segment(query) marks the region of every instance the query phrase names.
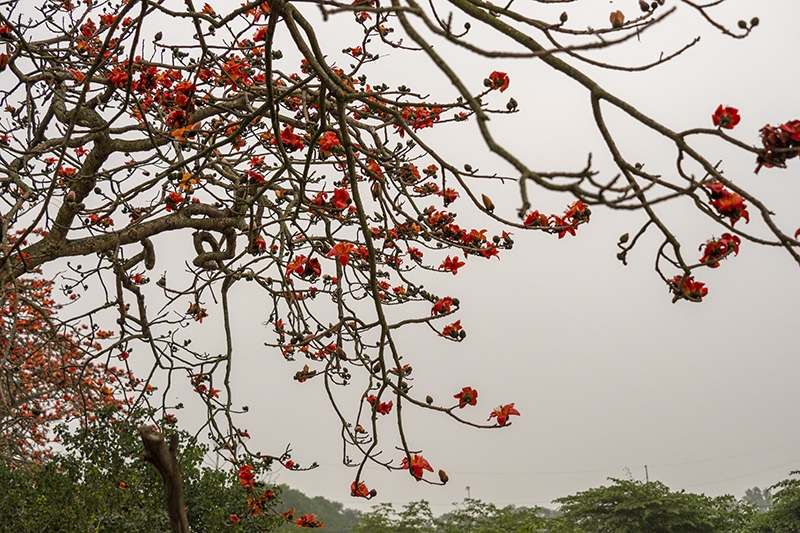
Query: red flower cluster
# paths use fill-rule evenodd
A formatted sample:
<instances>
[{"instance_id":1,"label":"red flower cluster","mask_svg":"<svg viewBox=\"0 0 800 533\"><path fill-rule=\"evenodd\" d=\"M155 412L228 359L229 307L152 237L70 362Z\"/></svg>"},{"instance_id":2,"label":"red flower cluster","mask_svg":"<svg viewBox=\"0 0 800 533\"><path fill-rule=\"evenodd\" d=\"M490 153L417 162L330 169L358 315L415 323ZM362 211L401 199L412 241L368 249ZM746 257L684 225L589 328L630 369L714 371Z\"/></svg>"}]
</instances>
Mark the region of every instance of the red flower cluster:
<instances>
[{"instance_id":1,"label":"red flower cluster","mask_svg":"<svg viewBox=\"0 0 800 533\"><path fill-rule=\"evenodd\" d=\"M305 514L295 520L296 527L313 528L324 528L324 523L317 519L315 514L307 515L309 514Z\"/></svg>"},{"instance_id":2,"label":"red flower cluster","mask_svg":"<svg viewBox=\"0 0 800 533\"><path fill-rule=\"evenodd\" d=\"M579 224L588 222L591 214L591 209L581 200L577 200L565 210L563 217L552 214L549 217L536 210L528 214L523 221L523 225L533 227L544 227L551 228L550 233L558 233L559 239L563 238L568 233L574 236Z\"/></svg>"},{"instance_id":3,"label":"red flower cluster","mask_svg":"<svg viewBox=\"0 0 800 533\"><path fill-rule=\"evenodd\" d=\"M321 266L319 260L315 258L308 258L304 255L298 255L287 264L286 275L288 279L292 273L302 278L308 278L313 279L319 277L321 274Z\"/></svg>"},{"instance_id":4,"label":"red flower cluster","mask_svg":"<svg viewBox=\"0 0 800 533\"><path fill-rule=\"evenodd\" d=\"M708 290L705 286L705 284L694 280L693 276L682 276L678 275L669 280L670 288L675 296L676 300L681 298L690 300L691 301L699 302L708 294Z\"/></svg>"},{"instance_id":5,"label":"red flower cluster","mask_svg":"<svg viewBox=\"0 0 800 533\"><path fill-rule=\"evenodd\" d=\"M711 200L709 204L716 208L720 215L731 218L731 225L734 225L740 218L744 218L747 224L749 221L749 214L743 198L739 194L728 191L722 183L714 181L705 185Z\"/></svg>"},{"instance_id":6,"label":"red flower cluster","mask_svg":"<svg viewBox=\"0 0 800 533\"><path fill-rule=\"evenodd\" d=\"M774 167L785 168L785 161L794 157L800 155L800 120L793 120L776 127L769 125L764 126L760 131L762 142L764 149L762 153L757 156L757 166L754 172L758 172L762 166L769 168Z\"/></svg>"},{"instance_id":7,"label":"red flower cluster","mask_svg":"<svg viewBox=\"0 0 800 533\"><path fill-rule=\"evenodd\" d=\"M239 468L238 475L240 484L244 489L249 490L253 488L255 481L255 477L252 471L254 466L250 465L245 465Z\"/></svg>"},{"instance_id":8,"label":"red flower cluster","mask_svg":"<svg viewBox=\"0 0 800 533\"><path fill-rule=\"evenodd\" d=\"M731 253L737 256L741 240L739 237L725 232L719 239L713 239L704 244L703 255L700 259L700 262L705 264L712 268L718 268L720 260L725 258Z\"/></svg>"},{"instance_id":9,"label":"red flower cluster","mask_svg":"<svg viewBox=\"0 0 800 533\"><path fill-rule=\"evenodd\" d=\"M405 123L412 128L413 131L417 131L420 129L431 127L440 120L442 109L438 107L409 106L402 109L401 115ZM404 130L396 125L395 127L402 138L404 135Z\"/></svg>"}]
</instances>

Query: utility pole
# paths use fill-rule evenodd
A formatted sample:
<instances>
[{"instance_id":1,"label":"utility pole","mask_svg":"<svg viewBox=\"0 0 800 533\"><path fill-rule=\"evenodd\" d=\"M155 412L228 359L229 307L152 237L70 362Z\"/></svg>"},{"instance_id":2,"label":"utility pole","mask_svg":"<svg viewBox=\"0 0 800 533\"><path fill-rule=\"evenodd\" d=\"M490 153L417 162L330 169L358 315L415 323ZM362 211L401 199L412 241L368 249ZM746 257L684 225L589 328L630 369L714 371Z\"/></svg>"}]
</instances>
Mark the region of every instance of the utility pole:
<instances>
[{"instance_id":1,"label":"utility pole","mask_svg":"<svg viewBox=\"0 0 800 533\"><path fill-rule=\"evenodd\" d=\"M646 483L650 483L649 482L648 466L644 465L646 477Z\"/></svg>"},{"instance_id":2,"label":"utility pole","mask_svg":"<svg viewBox=\"0 0 800 533\"><path fill-rule=\"evenodd\" d=\"M470 490L470 486L466 486L467 498L470 499L471 499Z\"/></svg>"}]
</instances>

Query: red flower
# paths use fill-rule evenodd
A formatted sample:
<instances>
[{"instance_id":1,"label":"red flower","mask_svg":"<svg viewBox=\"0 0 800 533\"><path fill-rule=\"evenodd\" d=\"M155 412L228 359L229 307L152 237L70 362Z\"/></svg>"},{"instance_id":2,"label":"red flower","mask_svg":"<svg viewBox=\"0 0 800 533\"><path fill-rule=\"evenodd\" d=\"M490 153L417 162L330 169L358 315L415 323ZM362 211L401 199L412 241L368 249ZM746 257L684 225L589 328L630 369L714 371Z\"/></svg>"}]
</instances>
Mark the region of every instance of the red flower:
<instances>
[{"instance_id":1,"label":"red flower","mask_svg":"<svg viewBox=\"0 0 800 533\"><path fill-rule=\"evenodd\" d=\"M459 268L464 267L465 263L461 261L456 256L452 257L452 259L449 255L439 267L440 270L446 270L452 272L455 276Z\"/></svg>"},{"instance_id":2,"label":"red flower","mask_svg":"<svg viewBox=\"0 0 800 533\"><path fill-rule=\"evenodd\" d=\"M248 490L252 488L255 481L255 478L252 472L253 467L250 465L244 465L239 469L238 473L239 481L242 487Z\"/></svg>"},{"instance_id":3,"label":"red flower","mask_svg":"<svg viewBox=\"0 0 800 533\"><path fill-rule=\"evenodd\" d=\"M548 226L548 220L547 216L537 210L528 214L525 219L523 223L524 226L540 227L544 227Z\"/></svg>"},{"instance_id":4,"label":"red flower","mask_svg":"<svg viewBox=\"0 0 800 533\"><path fill-rule=\"evenodd\" d=\"M371 404L375 404L376 400L377 402L377 397L374 395L369 395L366 399L367 402Z\"/></svg>"},{"instance_id":5,"label":"red flower","mask_svg":"<svg viewBox=\"0 0 800 533\"><path fill-rule=\"evenodd\" d=\"M740 243L740 238L729 233L725 233L718 239L713 239L707 242L703 251L703 255L699 261L706 264L712 268L718 268L720 260L726 257L731 253L737 256Z\"/></svg>"},{"instance_id":6,"label":"red flower","mask_svg":"<svg viewBox=\"0 0 800 533\"><path fill-rule=\"evenodd\" d=\"M285 468L290 469L292 469L295 465L294 461L293 460L289 460L284 463Z\"/></svg>"},{"instance_id":7,"label":"red flower","mask_svg":"<svg viewBox=\"0 0 800 533\"><path fill-rule=\"evenodd\" d=\"M432 316L446 314L451 312L451 307L454 303L451 297L446 297L439 300L433 305L431 313Z\"/></svg>"},{"instance_id":8,"label":"red flower","mask_svg":"<svg viewBox=\"0 0 800 533\"><path fill-rule=\"evenodd\" d=\"M127 82L128 78L126 70L122 69L116 66L107 76L107 80L113 85L117 88L121 88L125 86Z\"/></svg>"},{"instance_id":9,"label":"red flower","mask_svg":"<svg viewBox=\"0 0 800 533\"><path fill-rule=\"evenodd\" d=\"M377 411L382 415L384 415L389 414L393 406L393 401L388 401L390 402L384 402L380 403L377 407Z\"/></svg>"},{"instance_id":10,"label":"red flower","mask_svg":"<svg viewBox=\"0 0 800 533\"><path fill-rule=\"evenodd\" d=\"M295 520L296 527L304 527L321 528L325 526L321 521L317 520L315 514L307 515L309 514L305 514L299 518Z\"/></svg>"},{"instance_id":11,"label":"red flower","mask_svg":"<svg viewBox=\"0 0 800 533\"><path fill-rule=\"evenodd\" d=\"M459 320L444 327L442 331L442 336L449 337L455 339L463 338L466 334L463 330Z\"/></svg>"},{"instance_id":12,"label":"red flower","mask_svg":"<svg viewBox=\"0 0 800 533\"><path fill-rule=\"evenodd\" d=\"M676 276L669 280L671 290L676 296L676 300L679 298L684 298L693 301L698 302L702 300L702 298L708 294L708 290L705 286L705 284L694 280L693 276L683 277L685 276Z\"/></svg>"},{"instance_id":13,"label":"red flower","mask_svg":"<svg viewBox=\"0 0 800 533\"><path fill-rule=\"evenodd\" d=\"M239 518L236 514L230 514L230 519L231 523L235 524L239 523L240 519Z\"/></svg>"},{"instance_id":14,"label":"red flower","mask_svg":"<svg viewBox=\"0 0 800 533\"><path fill-rule=\"evenodd\" d=\"M403 458L401 465L401 469L410 469L412 476L416 478L417 482L421 480L423 475L423 470L427 470L433 473L433 469L427 460L422 455L414 454L411 458L410 464L407 456Z\"/></svg>"},{"instance_id":15,"label":"red flower","mask_svg":"<svg viewBox=\"0 0 800 533\"><path fill-rule=\"evenodd\" d=\"M738 109L731 107L724 107L720 104L712 116L713 124L721 128L731 129L739 123L740 117L738 113Z\"/></svg>"},{"instance_id":16,"label":"red flower","mask_svg":"<svg viewBox=\"0 0 800 533\"><path fill-rule=\"evenodd\" d=\"M336 148L340 146L340 142L337 134L333 131L326 131L320 138L318 142L319 149L321 154L326 155L331 154Z\"/></svg>"},{"instance_id":17,"label":"red flower","mask_svg":"<svg viewBox=\"0 0 800 533\"><path fill-rule=\"evenodd\" d=\"M354 247L351 243L345 242L339 242L325 255L328 257L335 257L339 262L343 266L347 265L349 258L351 252L353 251Z\"/></svg>"},{"instance_id":18,"label":"red flower","mask_svg":"<svg viewBox=\"0 0 800 533\"><path fill-rule=\"evenodd\" d=\"M576 228L575 223L560 217L556 215L551 215L551 218L555 227L558 229L558 238L561 239L568 233L573 236L575 236L577 227Z\"/></svg>"},{"instance_id":19,"label":"red flower","mask_svg":"<svg viewBox=\"0 0 800 533\"><path fill-rule=\"evenodd\" d=\"M591 213L590 209L582 200L578 200L565 210L565 219L571 219L575 221L588 220Z\"/></svg>"},{"instance_id":20,"label":"red flower","mask_svg":"<svg viewBox=\"0 0 800 533\"><path fill-rule=\"evenodd\" d=\"M411 259L416 262L421 262L423 256L423 252L421 252L418 248L412 247L408 248L408 253Z\"/></svg>"},{"instance_id":21,"label":"red flower","mask_svg":"<svg viewBox=\"0 0 800 533\"><path fill-rule=\"evenodd\" d=\"M504 426L507 422L509 417L513 415L519 416L521 414L514 407L514 402L506 405L498 407L492 412L487 420L491 420L493 418L497 417L497 424L500 426Z\"/></svg>"},{"instance_id":22,"label":"red flower","mask_svg":"<svg viewBox=\"0 0 800 533\"><path fill-rule=\"evenodd\" d=\"M724 185L719 182L712 182L705 185L705 187L709 192L711 198L710 205L716 208L721 215L731 218L731 225L733 225L742 217L749 223L749 214L743 198L739 194L731 192L724 188Z\"/></svg>"},{"instance_id":23,"label":"red flower","mask_svg":"<svg viewBox=\"0 0 800 533\"><path fill-rule=\"evenodd\" d=\"M443 191L438 192L437 195L444 197L444 202L445 206L446 206L454 202L459 196L459 192L451 188L448 188Z\"/></svg>"},{"instance_id":24,"label":"red flower","mask_svg":"<svg viewBox=\"0 0 800 533\"><path fill-rule=\"evenodd\" d=\"M475 406L477 402L478 392L470 387L463 387L461 391L454 396L459 402L459 408L463 408L468 405Z\"/></svg>"},{"instance_id":25,"label":"red flower","mask_svg":"<svg viewBox=\"0 0 800 533\"><path fill-rule=\"evenodd\" d=\"M490 86L492 90L500 90L500 92L504 92L508 88L509 84L509 79L508 75L504 72L495 71L490 74L489 78Z\"/></svg>"},{"instance_id":26,"label":"red flower","mask_svg":"<svg viewBox=\"0 0 800 533\"><path fill-rule=\"evenodd\" d=\"M370 491L366 485L362 482L358 482L354 481L351 485L351 495L354 497L359 497L368 499L372 497Z\"/></svg>"},{"instance_id":27,"label":"red flower","mask_svg":"<svg viewBox=\"0 0 800 533\"><path fill-rule=\"evenodd\" d=\"M178 208L178 204L183 203L185 198L180 194L174 191L169 193L169 194L165 200L166 210L168 212L172 211Z\"/></svg>"},{"instance_id":28,"label":"red flower","mask_svg":"<svg viewBox=\"0 0 800 533\"><path fill-rule=\"evenodd\" d=\"M334 192L333 198L331 202L333 205L334 209L341 210L346 208L350 205L352 201L349 192L345 189L336 188Z\"/></svg>"},{"instance_id":29,"label":"red flower","mask_svg":"<svg viewBox=\"0 0 800 533\"><path fill-rule=\"evenodd\" d=\"M289 152L297 150L302 150L304 147L304 143L303 138L293 132L293 126L286 126L280 133L282 143L287 151ZM272 144L277 144L277 141L273 137Z\"/></svg>"}]
</instances>

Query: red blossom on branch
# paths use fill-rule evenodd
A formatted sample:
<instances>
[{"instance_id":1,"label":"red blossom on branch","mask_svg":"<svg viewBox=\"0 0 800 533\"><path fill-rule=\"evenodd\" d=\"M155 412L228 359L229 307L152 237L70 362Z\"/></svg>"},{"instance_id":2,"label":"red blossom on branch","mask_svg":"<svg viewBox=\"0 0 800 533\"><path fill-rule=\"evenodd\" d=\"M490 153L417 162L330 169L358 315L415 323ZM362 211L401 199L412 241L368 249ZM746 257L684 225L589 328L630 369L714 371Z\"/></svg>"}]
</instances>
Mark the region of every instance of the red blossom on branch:
<instances>
[{"instance_id":1,"label":"red blossom on branch","mask_svg":"<svg viewBox=\"0 0 800 533\"><path fill-rule=\"evenodd\" d=\"M693 276L682 276L678 275L669 280L670 288L675 296L675 300L683 298L695 302L699 302L709 293L704 283L694 280Z\"/></svg>"},{"instance_id":2,"label":"red blossom on branch","mask_svg":"<svg viewBox=\"0 0 800 533\"><path fill-rule=\"evenodd\" d=\"M490 75L488 79L489 83L489 87L493 90L500 90L498 91L503 92L508 88L510 80L508 75L504 72L497 71L493 71Z\"/></svg>"},{"instance_id":3,"label":"red blossom on branch","mask_svg":"<svg viewBox=\"0 0 800 533\"><path fill-rule=\"evenodd\" d=\"M508 418L513 415L518 417L520 414L518 410L514 408L514 403L510 403L503 406L499 406L492 412L487 420L491 420L492 418L496 418L498 426L505 426L508 421Z\"/></svg>"},{"instance_id":4,"label":"red blossom on branch","mask_svg":"<svg viewBox=\"0 0 800 533\"><path fill-rule=\"evenodd\" d=\"M452 272L453 276L457 274L459 268L464 267L465 263L459 260L457 256L452 257L448 256L446 258L438 269Z\"/></svg>"},{"instance_id":5,"label":"red blossom on branch","mask_svg":"<svg viewBox=\"0 0 800 533\"><path fill-rule=\"evenodd\" d=\"M730 129L734 128L740 121L740 117L738 113L738 109L731 107L724 107L720 104L712 116L712 120L715 126L717 126L721 128Z\"/></svg>"},{"instance_id":6,"label":"red blossom on branch","mask_svg":"<svg viewBox=\"0 0 800 533\"><path fill-rule=\"evenodd\" d=\"M703 248L703 255L700 259L700 262L705 264L712 268L718 268L720 260L731 254L737 255L741 241L740 237L725 232L719 239L712 239L700 247Z\"/></svg>"},{"instance_id":7,"label":"red blossom on branch","mask_svg":"<svg viewBox=\"0 0 800 533\"><path fill-rule=\"evenodd\" d=\"M401 469L407 470L410 469L411 474L418 482L422 479L424 471L425 470L432 472L434 471L429 462L421 455L417 454L413 454L409 463L408 456L404 457L401 464Z\"/></svg>"},{"instance_id":8,"label":"red blossom on branch","mask_svg":"<svg viewBox=\"0 0 800 533\"><path fill-rule=\"evenodd\" d=\"M474 406L477 404L478 392L470 387L463 387L461 391L454 396L458 401L458 407L463 408L468 405Z\"/></svg>"}]
</instances>

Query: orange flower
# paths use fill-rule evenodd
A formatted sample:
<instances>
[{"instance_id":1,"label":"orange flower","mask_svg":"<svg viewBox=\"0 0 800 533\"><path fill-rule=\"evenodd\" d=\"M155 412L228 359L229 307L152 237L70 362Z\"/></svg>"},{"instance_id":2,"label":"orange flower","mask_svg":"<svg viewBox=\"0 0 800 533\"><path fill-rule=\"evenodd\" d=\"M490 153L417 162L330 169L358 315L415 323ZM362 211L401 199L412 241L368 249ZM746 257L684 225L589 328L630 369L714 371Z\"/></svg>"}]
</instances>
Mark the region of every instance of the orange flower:
<instances>
[{"instance_id":1,"label":"orange flower","mask_svg":"<svg viewBox=\"0 0 800 533\"><path fill-rule=\"evenodd\" d=\"M442 336L448 337L454 339L464 338L466 335L460 323L460 320L444 327L442 331Z\"/></svg>"},{"instance_id":2,"label":"orange flower","mask_svg":"<svg viewBox=\"0 0 800 533\"><path fill-rule=\"evenodd\" d=\"M720 104L712 116L712 120L715 126L727 129L731 129L739 123L740 117L738 113L738 109L731 107L724 107Z\"/></svg>"},{"instance_id":3,"label":"orange flower","mask_svg":"<svg viewBox=\"0 0 800 533\"><path fill-rule=\"evenodd\" d=\"M321 521L317 520L315 514L307 515L309 514L305 514L299 518L295 520L296 527L302 527L321 528L325 526Z\"/></svg>"},{"instance_id":4,"label":"orange flower","mask_svg":"<svg viewBox=\"0 0 800 533\"><path fill-rule=\"evenodd\" d=\"M370 491L366 485L362 482L358 482L354 481L351 485L351 495L354 497L359 497L367 499L371 498Z\"/></svg>"},{"instance_id":5,"label":"orange flower","mask_svg":"<svg viewBox=\"0 0 800 533\"><path fill-rule=\"evenodd\" d=\"M342 241L336 244L326 255L328 257L335 257L343 267L348 264L350 254L353 250L354 246L350 243Z\"/></svg>"},{"instance_id":6,"label":"orange flower","mask_svg":"<svg viewBox=\"0 0 800 533\"><path fill-rule=\"evenodd\" d=\"M490 74L489 79L490 84L489 85L492 90L498 90L503 93L508 87L510 81L508 75L504 72L495 71Z\"/></svg>"},{"instance_id":7,"label":"orange flower","mask_svg":"<svg viewBox=\"0 0 800 533\"><path fill-rule=\"evenodd\" d=\"M465 263L461 261L455 256L453 257L447 256L443 263L439 267L440 270L446 270L452 272L453 275L456 275L459 268L464 267Z\"/></svg>"},{"instance_id":8,"label":"orange flower","mask_svg":"<svg viewBox=\"0 0 800 533\"><path fill-rule=\"evenodd\" d=\"M514 408L514 402L506 405L498 407L492 412L487 420L491 420L493 418L497 417L497 424L500 426L504 426L507 422L509 417L513 415L519 416L520 415L519 411Z\"/></svg>"},{"instance_id":9,"label":"orange flower","mask_svg":"<svg viewBox=\"0 0 800 533\"><path fill-rule=\"evenodd\" d=\"M623 26L625 17L623 13L619 10L611 13L609 19L611 23L613 28L618 28Z\"/></svg>"},{"instance_id":10,"label":"orange flower","mask_svg":"<svg viewBox=\"0 0 800 533\"><path fill-rule=\"evenodd\" d=\"M453 396L459 401L458 408L463 408L468 405L476 406L477 402L478 392L470 387L463 387L461 391Z\"/></svg>"},{"instance_id":11,"label":"orange flower","mask_svg":"<svg viewBox=\"0 0 800 533\"><path fill-rule=\"evenodd\" d=\"M414 454L411 458L410 464L408 456L404 457L401 465L401 469L410 469L412 476L416 478L417 482L421 480L423 475L423 470L427 470L433 473L433 469L427 460L422 455Z\"/></svg>"}]
</instances>

